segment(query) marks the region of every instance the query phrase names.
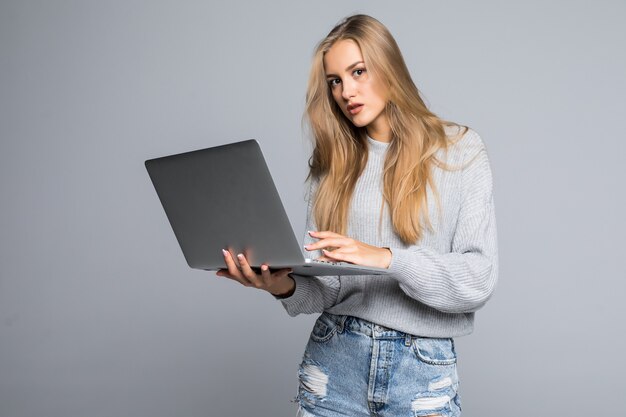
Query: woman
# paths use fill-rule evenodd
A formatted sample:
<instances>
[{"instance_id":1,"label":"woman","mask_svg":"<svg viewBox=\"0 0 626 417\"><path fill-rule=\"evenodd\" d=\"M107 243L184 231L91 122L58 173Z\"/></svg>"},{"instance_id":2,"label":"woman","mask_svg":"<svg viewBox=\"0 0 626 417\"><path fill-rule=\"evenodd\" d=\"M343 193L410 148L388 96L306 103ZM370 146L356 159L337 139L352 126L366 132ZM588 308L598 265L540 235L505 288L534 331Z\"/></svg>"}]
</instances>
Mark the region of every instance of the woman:
<instances>
[{"instance_id":1,"label":"woman","mask_svg":"<svg viewBox=\"0 0 626 417\"><path fill-rule=\"evenodd\" d=\"M307 91L306 115L316 144L310 162L310 185L305 249L328 261L339 261L389 269L388 276L303 277L282 269L271 273L265 264L260 275L255 274L241 255L237 262L225 251L226 269L217 274L268 291L280 299L290 316L302 313L322 313L315 324L299 370L298 409L299 416L365 416L376 415L457 416L461 414L454 338L471 333L475 311L482 307L492 294L497 280L497 247L491 172L485 146L475 131L440 119L427 109L410 76L399 49L386 27L372 17L357 14L340 22L316 48Z\"/></svg>"}]
</instances>

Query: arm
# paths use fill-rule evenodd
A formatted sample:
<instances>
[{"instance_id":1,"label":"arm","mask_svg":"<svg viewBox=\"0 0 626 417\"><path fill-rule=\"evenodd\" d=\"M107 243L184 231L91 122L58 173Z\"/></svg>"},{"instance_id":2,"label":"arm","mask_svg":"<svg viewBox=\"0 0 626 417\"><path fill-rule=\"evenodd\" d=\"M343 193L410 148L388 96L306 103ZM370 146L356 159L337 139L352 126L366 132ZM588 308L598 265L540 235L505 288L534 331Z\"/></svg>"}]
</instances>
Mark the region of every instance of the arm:
<instances>
[{"instance_id":1,"label":"arm","mask_svg":"<svg viewBox=\"0 0 626 417\"><path fill-rule=\"evenodd\" d=\"M338 276L303 276L296 274L290 274L295 283L295 288L292 294L286 297L274 296L281 301L285 309L290 316L295 316L302 313L307 314L320 313L336 304L340 287L340 280ZM306 230L316 230L312 212L314 192L317 185L317 181L311 180L307 196L307 209ZM303 241L303 245L313 243L313 239L306 231ZM316 252L308 252L305 256L318 258L322 254L318 251Z\"/></svg>"},{"instance_id":2,"label":"arm","mask_svg":"<svg viewBox=\"0 0 626 417\"><path fill-rule=\"evenodd\" d=\"M484 305L491 295L495 287L498 273L497 240L496 224L494 209L492 177L487 154L484 146L480 146L476 158L463 170L462 179L463 193L459 218L453 238L451 252L442 254L431 249L419 246L409 249L392 249L392 260L389 267L393 276L399 283L401 289L409 296L427 305L443 312L452 313L462 313L476 311Z\"/></svg>"}]
</instances>

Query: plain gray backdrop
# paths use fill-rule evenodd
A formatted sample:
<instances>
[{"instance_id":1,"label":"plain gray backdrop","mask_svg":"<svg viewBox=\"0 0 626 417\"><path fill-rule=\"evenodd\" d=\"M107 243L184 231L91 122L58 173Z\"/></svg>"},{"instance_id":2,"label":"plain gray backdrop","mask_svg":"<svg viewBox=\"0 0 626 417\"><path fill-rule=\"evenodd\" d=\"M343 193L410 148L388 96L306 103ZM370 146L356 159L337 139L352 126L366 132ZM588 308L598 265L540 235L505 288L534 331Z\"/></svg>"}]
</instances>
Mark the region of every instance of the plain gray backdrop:
<instances>
[{"instance_id":1,"label":"plain gray backdrop","mask_svg":"<svg viewBox=\"0 0 626 417\"><path fill-rule=\"evenodd\" d=\"M626 68L626 3L622 1L358 1L181 1L0 1L0 417L185 417L292 416L296 412L297 369L315 316L290 317L269 294L188 268L142 163L149 158L251 138L259 139L299 240L304 232L303 184L310 144L300 125L312 48L343 17L359 11L380 19L396 37L415 81L434 113L474 128L487 144L494 174L500 255L500 279L494 298L477 314L475 333L457 340L464 416L472 417L626 414L624 394L626 293L624 259Z\"/></svg>"}]
</instances>

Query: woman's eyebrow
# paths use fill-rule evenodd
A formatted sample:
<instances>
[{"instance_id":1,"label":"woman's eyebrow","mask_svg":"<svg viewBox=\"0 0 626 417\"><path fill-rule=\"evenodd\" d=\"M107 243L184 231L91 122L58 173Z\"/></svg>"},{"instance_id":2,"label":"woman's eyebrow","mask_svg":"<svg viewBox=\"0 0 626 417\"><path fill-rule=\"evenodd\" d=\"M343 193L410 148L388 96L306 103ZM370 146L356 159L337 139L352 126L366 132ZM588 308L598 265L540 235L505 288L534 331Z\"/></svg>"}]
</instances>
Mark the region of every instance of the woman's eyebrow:
<instances>
[{"instance_id":1,"label":"woman's eyebrow","mask_svg":"<svg viewBox=\"0 0 626 417\"><path fill-rule=\"evenodd\" d=\"M362 61L358 61L354 63L345 68L346 73L348 71L349 71L353 68L359 64L365 63ZM326 77L329 78L335 77L338 75L332 74L327 74Z\"/></svg>"}]
</instances>

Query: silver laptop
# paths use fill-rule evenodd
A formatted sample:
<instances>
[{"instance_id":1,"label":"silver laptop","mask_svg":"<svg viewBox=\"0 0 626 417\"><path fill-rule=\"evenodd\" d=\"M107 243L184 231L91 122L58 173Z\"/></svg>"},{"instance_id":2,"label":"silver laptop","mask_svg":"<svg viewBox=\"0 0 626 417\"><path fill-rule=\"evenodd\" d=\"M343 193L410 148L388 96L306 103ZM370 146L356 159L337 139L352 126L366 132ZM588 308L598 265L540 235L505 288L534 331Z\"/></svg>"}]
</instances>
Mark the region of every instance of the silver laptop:
<instances>
[{"instance_id":1,"label":"silver laptop","mask_svg":"<svg viewBox=\"0 0 626 417\"><path fill-rule=\"evenodd\" d=\"M388 269L367 267L341 262L326 262L306 258L296 238L260 148L256 139L147 160L145 165L176 237L189 266L196 269L215 270L226 267L221 249L227 249L234 255L242 252L257 271L264 262L272 269L292 268L297 275L388 275Z\"/></svg>"}]
</instances>

